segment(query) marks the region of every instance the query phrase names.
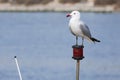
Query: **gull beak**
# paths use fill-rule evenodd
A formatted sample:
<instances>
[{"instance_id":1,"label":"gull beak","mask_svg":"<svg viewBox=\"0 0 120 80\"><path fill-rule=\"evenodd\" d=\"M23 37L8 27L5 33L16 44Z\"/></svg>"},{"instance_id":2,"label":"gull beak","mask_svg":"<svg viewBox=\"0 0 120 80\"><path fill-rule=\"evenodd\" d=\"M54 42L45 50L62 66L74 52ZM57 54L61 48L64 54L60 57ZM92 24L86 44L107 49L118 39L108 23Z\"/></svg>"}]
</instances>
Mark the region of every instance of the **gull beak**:
<instances>
[{"instance_id":1,"label":"gull beak","mask_svg":"<svg viewBox=\"0 0 120 80\"><path fill-rule=\"evenodd\" d=\"M70 17L72 15L68 14L67 13L66 17Z\"/></svg>"}]
</instances>

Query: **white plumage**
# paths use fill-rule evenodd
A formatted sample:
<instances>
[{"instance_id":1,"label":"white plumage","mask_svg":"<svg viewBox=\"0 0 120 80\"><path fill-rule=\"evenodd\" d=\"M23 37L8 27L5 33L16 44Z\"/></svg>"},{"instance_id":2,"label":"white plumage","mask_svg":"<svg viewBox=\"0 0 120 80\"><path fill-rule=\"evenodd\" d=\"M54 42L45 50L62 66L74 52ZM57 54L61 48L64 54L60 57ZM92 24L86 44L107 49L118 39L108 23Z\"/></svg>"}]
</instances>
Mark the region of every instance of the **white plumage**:
<instances>
[{"instance_id":1,"label":"white plumage","mask_svg":"<svg viewBox=\"0 0 120 80\"><path fill-rule=\"evenodd\" d=\"M67 17L71 17L69 23L69 27L72 34L76 36L76 44L78 44L78 37L82 37L82 44L83 46L83 42L84 38L90 41L96 42L100 42L100 41L92 37L90 31L88 27L85 23L80 20L80 12L78 11L72 11L71 13L67 15Z\"/></svg>"}]
</instances>

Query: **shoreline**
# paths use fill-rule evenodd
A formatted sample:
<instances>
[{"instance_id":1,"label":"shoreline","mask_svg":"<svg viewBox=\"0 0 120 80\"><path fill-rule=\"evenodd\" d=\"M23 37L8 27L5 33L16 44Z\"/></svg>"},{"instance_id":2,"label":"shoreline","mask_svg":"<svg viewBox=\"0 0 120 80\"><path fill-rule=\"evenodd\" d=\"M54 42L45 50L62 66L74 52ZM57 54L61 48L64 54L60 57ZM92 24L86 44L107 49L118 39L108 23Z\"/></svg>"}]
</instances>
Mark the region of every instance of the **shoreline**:
<instances>
[{"instance_id":1,"label":"shoreline","mask_svg":"<svg viewBox=\"0 0 120 80\"><path fill-rule=\"evenodd\" d=\"M50 3L45 5L39 4L27 6L23 5L13 5L9 3L5 3L3 4L4 3L0 4L0 12L67 12L75 10L78 10L82 12L96 12L100 13L98 12L105 13L115 12L114 7L115 6L108 6L110 5L106 6L102 6L104 7L98 6L94 6L87 4L75 3L77 4L66 4L54 3Z\"/></svg>"}]
</instances>

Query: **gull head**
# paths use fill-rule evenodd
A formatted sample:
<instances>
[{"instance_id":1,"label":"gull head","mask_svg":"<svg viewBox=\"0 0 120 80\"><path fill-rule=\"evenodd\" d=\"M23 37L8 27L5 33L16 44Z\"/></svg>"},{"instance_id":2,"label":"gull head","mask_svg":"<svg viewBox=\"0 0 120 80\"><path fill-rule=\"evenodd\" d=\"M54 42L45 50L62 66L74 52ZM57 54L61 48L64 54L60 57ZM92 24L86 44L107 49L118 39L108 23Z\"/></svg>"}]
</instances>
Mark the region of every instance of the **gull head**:
<instances>
[{"instance_id":1,"label":"gull head","mask_svg":"<svg viewBox=\"0 0 120 80\"><path fill-rule=\"evenodd\" d=\"M80 18L80 12L78 11L73 11L70 13L68 13L66 17L76 18Z\"/></svg>"}]
</instances>

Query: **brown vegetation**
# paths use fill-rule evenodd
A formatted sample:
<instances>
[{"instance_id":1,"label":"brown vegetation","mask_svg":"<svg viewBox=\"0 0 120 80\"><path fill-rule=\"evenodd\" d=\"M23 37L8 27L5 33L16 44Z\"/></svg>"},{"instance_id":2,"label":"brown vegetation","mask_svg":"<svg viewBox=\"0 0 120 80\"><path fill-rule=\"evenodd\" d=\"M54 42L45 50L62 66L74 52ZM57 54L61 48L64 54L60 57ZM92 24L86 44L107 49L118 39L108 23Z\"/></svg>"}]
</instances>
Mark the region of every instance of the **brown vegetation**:
<instances>
[{"instance_id":1,"label":"brown vegetation","mask_svg":"<svg viewBox=\"0 0 120 80\"><path fill-rule=\"evenodd\" d=\"M1 4L2 3L8 2L8 0L0 0Z\"/></svg>"},{"instance_id":2,"label":"brown vegetation","mask_svg":"<svg viewBox=\"0 0 120 80\"><path fill-rule=\"evenodd\" d=\"M120 0L95 0L95 5L111 5L116 4L120 4Z\"/></svg>"},{"instance_id":3,"label":"brown vegetation","mask_svg":"<svg viewBox=\"0 0 120 80\"><path fill-rule=\"evenodd\" d=\"M60 3L76 3L82 1L80 0L59 0Z\"/></svg>"},{"instance_id":4,"label":"brown vegetation","mask_svg":"<svg viewBox=\"0 0 120 80\"><path fill-rule=\"evenodd\" d=\"M117 0L95 0L95 5L108 5L115 4Z\"/></svg>"},{"instance_id":5,"label":"brown vegetation","mask_svg":"<svg viewBox=\"0 0 120 80\"><path fill-rule=\"evenodd\" d=\"M29 5L34 4L46 4L54 0L0 0L0 2L4 3L2 2L8 2L16 4L23 4L28 5L31 4Z\"/></svg>"}]
</instances>

